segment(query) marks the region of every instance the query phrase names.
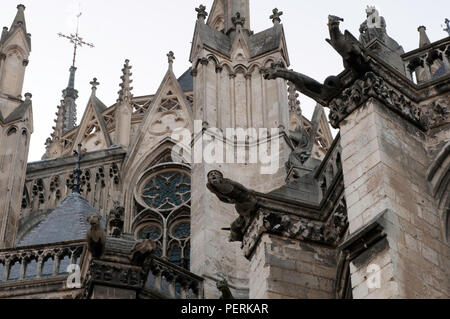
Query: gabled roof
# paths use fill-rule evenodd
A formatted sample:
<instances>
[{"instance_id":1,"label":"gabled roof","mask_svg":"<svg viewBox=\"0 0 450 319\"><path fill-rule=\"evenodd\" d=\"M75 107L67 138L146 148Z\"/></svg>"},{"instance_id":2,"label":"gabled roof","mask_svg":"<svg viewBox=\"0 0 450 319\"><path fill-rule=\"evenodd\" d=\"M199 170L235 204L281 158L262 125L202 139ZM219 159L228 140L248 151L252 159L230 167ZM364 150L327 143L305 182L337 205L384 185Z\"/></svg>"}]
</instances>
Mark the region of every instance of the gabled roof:
<instances>
[{"instance_id":1,"label":"gabled roof","mask_svg":"<svg viewBox=\"0 0 450 319\"><path fill-rule=\"evenodd\" d=\"M23 102L10 114L5 119L0 110L0 122L5 123L3 124L12 122L17 121L23 118L26 113L32 105L31 99L27 99Z\"/></svg>"},{"instance_id":2,"label":"gabled roof","mask_svg":"<svg viewBox=\"0 0 450 319\"><path fill-rule=\"evenodd\" d=\"M84 197L77 193L73 193L66 198L61 204L61 205L48 215L44 220L29 231L20 241L17 246L20 247L45 244L57 243L85 239L88 230L90 225L87 219L91 214L99 214L88 202Z\"/></svg>"},{"instance_id":3,"label":"gabled roof","mask_svg":"<svg viewBox=\"0 0 450 319\"><path fill-rule=\"evenodd\" d=\"M192 71L192 67L189 68L189 69L178 78L178 81L182 90L185 92L189 91L193 91L193 78L191 73Z\"/></svg>"}]
</instances>

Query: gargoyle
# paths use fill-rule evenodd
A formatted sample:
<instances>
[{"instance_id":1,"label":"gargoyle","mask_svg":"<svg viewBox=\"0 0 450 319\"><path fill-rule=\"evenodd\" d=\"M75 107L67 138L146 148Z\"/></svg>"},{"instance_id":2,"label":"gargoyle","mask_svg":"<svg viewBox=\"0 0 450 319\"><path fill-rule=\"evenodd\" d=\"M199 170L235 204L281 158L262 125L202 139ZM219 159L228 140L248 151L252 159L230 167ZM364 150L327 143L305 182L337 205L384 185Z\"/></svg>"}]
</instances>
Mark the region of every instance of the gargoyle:
<instances>
[{"instance_id":1,"label":"gargoyle","mask_svg":"<svg viewBox=\"0 0 450 319\"><path fill-rule=\"evenodd\" d=\"M350 32L346 30L344 34L340 31L340 23L345 20L336 16L330 15L328 19L329 21L328 25L331 39L325 40L343 57L344 66L347 70L349 68L359 73L364 72L365 60L362 47L360 43Z\"/></svg>"},{"instance_id":2,"label":"gargoyle","mask_svg":"<svg viewBox=\"0 0 450 319\"><path fill-rule=\"evenodd\" d=\"M293 140L296 145L295 149L292 152L289 157L289 161L285 164L288 172L293 167L298 167L303 165L311 156L310 141L308 136L303 128L299 126L295 131L290 131L290 136L291 140Z\"/></svg>"},{"instance_id":3,"label":"gargoyle","mask_svg":"<svg viewBox=\"0 0 450 319\"><path fill-rule=\"evenodd\" d=\"M256 210L257 206L257 200L255 194L240 184L231 180L223 178L223 174L218 171L211 171L208 175L208 181L207 188L219 198L222 202L230 204L235 204L235 208L239 215L245 217L249 217Z\"/></svg>"},{"instance_id":4,"label":"gargoyle","mask_svg":"<svg viewBox=\"0 0 450 319\"><path fill-rule=\"evenodd\" d=\"M222 296L219 298L222 300L228 300L235 299L232 294L229 287L227 280L223 280L218 282L217 282L216 286L218 290L222 293Z\"/></svg>"},{"instance_id":5,"label":"gargoyle","mask_svg":"<svg viewBox=\"0 0 450 319\"><path fill-rule=\"evenodd\" d=\"M117 204L116 204L114 208L110 212L107 224L108 230L108 234L111 236L116 237L120 237L122 233L124 224L123 217L125 209Z\"/></svg>"},{"instance_id":6,"label":"gargoyle","mask_svg":"<svg viewBox=\"0 0 450 319\"><path fill-rule=\"evenodd\" d=\"M91 226L87 233L86 238L88 246L88 249L91 253L94 258L100 258L103 254L105 250L105 233L100 224L102 217L95 214L91 214L87 219Z\"/></svg>"},{"instance_id":7,"label":"gargoyle","mask_svg":"<svg viewBox=\"0 0 450 319\"><path fill-rule=\"evenodd\" d=\"M157 245L153 240L148 239L137 242L131 250L131 260L134 265L142 265L147 257L148 257L153 254L156 250L158 246Z\"/></svg>"},{"instance_id":8,"label":"gargoyle","mask_svg":"<svg viewBox=\"0 0 450 319\"><path fill-rule=\"evenodd\" d=\"M320 104L327 105L330 100L337 94L342 87L341 79L335 76L331 76L325 80L324 85L315 80L303 74L295 72L296 71L286 69L281 63L273 63L271 67L265 70L264 78L267 80L272 80L278 78L282 78L293 83L297 89L297 90L315 100Z\"/></svg>"}]
</instances>

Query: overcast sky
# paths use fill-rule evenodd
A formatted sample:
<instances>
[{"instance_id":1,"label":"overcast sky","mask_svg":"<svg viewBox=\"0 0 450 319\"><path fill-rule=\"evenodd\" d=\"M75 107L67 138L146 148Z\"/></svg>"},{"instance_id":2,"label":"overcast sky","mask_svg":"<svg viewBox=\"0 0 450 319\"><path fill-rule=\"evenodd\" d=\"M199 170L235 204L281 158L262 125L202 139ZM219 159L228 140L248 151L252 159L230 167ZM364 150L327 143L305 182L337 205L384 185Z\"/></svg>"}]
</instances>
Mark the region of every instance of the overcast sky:
<instances>
[{"instance_id":1,"label":"overcast sky","mask_svg":"<svg viewBox=\"0 0 450 319\"><path fill-rule=\"evenodd\" d=\"M116 102L122 68L125 58L129 58L133 67L134 96L154 94L167 70L167 53L171 50L175 52L176 58L174 70L178 77L191 65L188 61L196 16L195 8L202 4L206 5L208 12L214 0L167 0L163 1L147 0L21 0L26 7L25 12L28 32L32 34L32 49L23 92L31 92L33 96L34 128L29 158L30 162L40 160L45 151L44 142L51 134L57 108L62 96L61 92L67 85L73 49L68 41L57 36L58 31L67 34L74 33L78 1L81 5L80 35L87 41L96 44L94 49L83 47L78 54L76 86L79 92L78 107L78 121L82 118L90 93L90 81L96 76L101 83L96 94L108 107ZM365 6L376 5L382 15L386 18L389 35L398 41L407 52L418 47L418 26L425 25L432 42L447 36L441 25L446 17L450 18L450 2L446 0L421 1L415 0L371 0L366 1L354 0L337 1L333 0L251 0L251 27L256 33L273 26L269 18L272 9L276 7L283 11L282 21L284 25L292 68L323 82L327 76L337 74L343 70L341 58L324 40L328 37L327 18L329 13L346 19L342 26L357 36L359 28L365 17ZM0 0L0 26L10 26L17 11L18 0ZM310 119L315 103L302 95L301 100L304 113Z\"/></svg>"}]
</instances>

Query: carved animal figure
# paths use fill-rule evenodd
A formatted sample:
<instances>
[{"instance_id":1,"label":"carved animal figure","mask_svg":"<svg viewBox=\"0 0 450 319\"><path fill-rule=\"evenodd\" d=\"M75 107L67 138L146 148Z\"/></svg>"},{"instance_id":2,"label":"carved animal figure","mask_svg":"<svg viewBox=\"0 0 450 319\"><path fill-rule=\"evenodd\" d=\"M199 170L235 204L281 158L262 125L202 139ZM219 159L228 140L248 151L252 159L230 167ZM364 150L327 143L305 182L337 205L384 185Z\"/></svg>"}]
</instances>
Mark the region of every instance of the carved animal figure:
<instances>
[{"instance_id":1,"label":"carved animal figure","mask_svg":"<svg viewBox=\"0 0 450 319\"><path fill-rule=\"evenodd\" d=\"M218 290L222 293L222 296L219 298L222 300L228 300L235 299L232 294L229 287L228 283L226 280L222 280L222 281L217 282L216 286Z\"/></svg>"},{"instance_id":2,"label":"carved animal figure","mask_svg":"<svg viewBox=\"0 0 450 319\"><path fill-rule=\"evenodd\" d=\"M297 90L313 99L319 103L325 105L334 97L342 86L341 81L337 76L331 76L325 80L324 85L315 80L303 74L287 69L281 64L277 63L278 64L272 64L271 67L265 70L264 78L267 80L273 80L277 78L282 78L291 82L294 84Z\"/></svg>"},{"instance_id":3,"label":"carved animal figure","mask_svg":"<svg viewBox=\"0 0 450 319\"><path fill-rule=\"evenodd\" d=\"M331 44L336 51L342 56L345 69L350 68L358 72L362 72L362 68L364 64L363 50L359 42L351 33L346 30L344 34L340 31L340 23L345 20L336 16L330 15L328 24L330 36L331 39L327 39L326 41Z\"/></svg>"},{"instance_id":4,"label":"carved animal figure","mask_svg":"<svg viewBox=\"0 0 450 319\"><path fill-rule=\"evenodd\" d=\"M103 255L105 248L105 233L100 224L102 217L95 214L91 214L87 219L91 226L87 233L86 238L88 245L88 249L91 253L94 258L99 258Z\"/></svg>"},{"instance_id":5,"label":"carved animal figure","mask_svg":"<svg viewBox=\"0 0 450 319\"><path fill-rule=\"evenodd\" d=\"M116 205L113 210L111 210L108 220L107 224L108 226L108 234L111 236L116 237L120 237L122 233L124 224L123 217L125 209L122 207L118 205Z\"/></svg>"},{"instance_id":6,"label":"carved animal figure","mask_svg":"<svg viewBox=\"0 0 450 319\"><path fill-rule=\"evenodd\" d=\"M153 254L156 250L158 246L157 245L153 240L147 239L146 239L135 244L131 251L131 255L132 263L136 265L142 265L146 258Z\"/></svg>"},{"instance_id":7,"label":"carved animal figure","mask_svg":"<svg viewBox=\"0 0 450 319\"><path fill-rule=\"evenodd\" d=\"M240 216L247 217L251 215L256 209L257 204L257 200L255 194L251 191L246 188L242 185L236 182L223 178L223 174L218 171L211 171L208 175L208 181L207 188L219 198L222 202L230 204L235 204L236 210Z\"/></svg>"}]
</instances>

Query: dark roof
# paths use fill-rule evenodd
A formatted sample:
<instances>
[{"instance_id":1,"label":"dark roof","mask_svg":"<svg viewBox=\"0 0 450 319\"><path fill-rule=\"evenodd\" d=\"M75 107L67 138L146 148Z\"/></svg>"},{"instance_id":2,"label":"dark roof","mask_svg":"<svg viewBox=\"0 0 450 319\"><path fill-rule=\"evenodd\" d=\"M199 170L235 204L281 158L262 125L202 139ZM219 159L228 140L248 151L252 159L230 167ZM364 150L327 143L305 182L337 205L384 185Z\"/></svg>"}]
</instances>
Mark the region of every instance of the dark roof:
<instances>
[{"instance_id":1,"label":"dark roof","mask_svg":"<svg viewBox=\"0 0 450 319\"><path fill-rule=\"evenodd\" d=\"M204 45L216 50L225 55L229 56L232 46L230 37L221 32L214 29L203 23L199 22L197 24L199 32L200 37Z\"/></svg>"},{"instance_id":2,"label":"dark roof","mask_svg":"<svg viewBox=\"0 0 450 319\"><path fill-rule=\"evenodd\" d=\"M48 215L44 220L29 231L17 245L19 247L63 242L86 239L85 238L90 225L86 219L92 214L99 214L87 201L84 197L79 194L73 193L66 198L61 204L61 205Z\"/></svg>"},{"instance_id":3,"label":"dark roof","mask_svg":"<svg viewBox=\"0 0 450 319\"><path fill-rule=\"evenodd\" d=\"M255 34L248 37L248 46L250 51L251 57L255 57L278 49L282 40L283 34L282 26L278 25L261 32Z\"/></svg>"},{"instance_id":4,"label":"dark roof","mask_svg":"<svg viewBox=\"0 0 450 319\"><path fill-rule=\"evenodd\" d=\"M246 36L247 42L250 52L252 58L278 49L283 37L283 29L282 25L275 25L275 26L264 31ZM214 29L203 23L197 23L199 35L204 45L216 50L225 55L230 56L233 43L233 38L221 32Z\"/></svg>"},{"instance_id":5,"label":"dark roof","mask_svg":"<svg viewBox=\"0 0 450 319\"><path fill-rule=\"evenodd\" d=\"M19 106L14 109L14 111L9 114L6 119L2 116L1 111L0 112L0 122L4 123L8 123L22 119L24 115L28 110L31 107L32 103L30 99L26 99L26 100L19 105Z\"/></svg>"},{"instance_id":6,"label":"dark roof","mask_svg":"<svg viewBox=\"0 0 450 319\"><path fill-rule=\"evenodd\" d=\"M184 73L178 79L178 83L179 81L180 86L184 92L191 91L193 91L193 78L191 73L192 71L192 67L191 67Z\"/></svg>"}]
</instances>

